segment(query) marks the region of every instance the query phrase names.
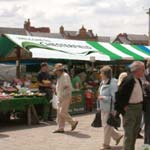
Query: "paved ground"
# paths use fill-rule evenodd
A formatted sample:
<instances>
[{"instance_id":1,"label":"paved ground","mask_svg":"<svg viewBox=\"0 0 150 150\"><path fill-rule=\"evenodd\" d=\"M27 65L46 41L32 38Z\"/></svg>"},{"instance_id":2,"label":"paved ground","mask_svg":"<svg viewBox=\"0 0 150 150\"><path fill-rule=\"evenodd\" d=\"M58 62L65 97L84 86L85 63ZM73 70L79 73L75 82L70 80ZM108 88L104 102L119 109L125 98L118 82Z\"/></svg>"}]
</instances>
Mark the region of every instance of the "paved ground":
<instances>
[{"instance_id":1,"label":"paved ground","mask_svg":"<svg viewBox=\"0 0 150 150\"><path fill-rule=\"evenodd\" d=\"M101 143L102 145L103 139L103 128L94 128L90 126L90 124L94 117L94 114L88 114L84 115L72 116L76 119L79 120L79 124L77 128L74 132L70 132L70 127L67 123L66 126L66 133L62 134L56 134L52 133L56 128L56 123L54 122L42 123L39 125L33 125L29 127L30 126L24 125L16 125L4 127L1 127L0 132L0 149L3 150L99 150ZM112 139L111 144L113 146L113 150L121 150L122 146L121 146L123 141L121 141L119 145L115 147L115 143ZM143 140L137 140L136 145L136 150L141 150L141 145L143 144ZM120 132L122 132L122 129L120 129Z\"/></svg>"}]
</instances>

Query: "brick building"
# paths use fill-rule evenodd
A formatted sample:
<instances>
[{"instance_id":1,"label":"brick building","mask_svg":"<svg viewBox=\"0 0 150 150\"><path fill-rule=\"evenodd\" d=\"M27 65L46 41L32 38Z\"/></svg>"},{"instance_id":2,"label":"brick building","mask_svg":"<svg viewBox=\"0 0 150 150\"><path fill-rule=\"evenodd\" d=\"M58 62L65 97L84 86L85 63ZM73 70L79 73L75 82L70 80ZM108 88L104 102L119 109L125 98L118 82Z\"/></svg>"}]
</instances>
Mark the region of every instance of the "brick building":
<instances>
[{"instance_id":1,"label":"brick building","mask_svg":"<svg viewBox=\"0 0 150 150\"><path fill-rule=\"evenodd\" d=\"M96 41L103 42L110 42L110 37L106 36L99 36L96 34L94 34L92 30L88 30L83 26L77 31L73 31L65 30L63 26L60 26L59 31L58 33L52 33L49 27L35 27L31 25L31 22L29 18L28 20L24 22L24 24L23 28L16 28L0 27L0 35L5 34L9 34L26 35L42 37L54 38L65 39L82 40Z\"/></svg>"},{"instance_id":2,"label":"brick building","mask_svg":"<svg viewBox=\"0 0 150 150\"><path fill-rule=\"evenodd\" d=\"M29 32L37 32L50 33L50 28L48 27L37 27L31 26L31 23L29 18L28 20L24 22L24 29Z\"/></svg>"},{"instance_id":3,"label":"brick building","mask_svg":"<svg viewBox=\"0 0 150 150\"><path fill-rule=\"evenodd\" d=\"M147 35L143 34L144 35L134 34L120 33L115 39L113 42L116 43L131 44L136 45L148 45L148 43L149 39Z\"/></svg>"},{"instance_id":4,"label":"brick building","mask_svg":"<svg viewBox=\"0 0 150 150\"><path fill-rule=\"evenodd\" d=\"M67 39L80 40L84 40L95 41L106 42L110 42L110 37L105 37L107 36L101 37L103 36L94 35L93 31L91 30L92 29L88 30L83 26L78 30L80 31L71 31L65 30L63 26L60 27L60 32L59 30L60 34L64 37L63 38Z\"/></svg>"},{"instance_id":5,"label":"brick building","mask_svg":"<svg viewBox=\"0 0 150 150\"><path fill-rule=\"evenodd\" d=\"M69 39L80 40L87 40L94 41L98 41L98 36L93 34L93 31L92 30L88 30L87 32L87 30L84 26L80 27L82 28L78 30L80 31L70 31L64 30L64 28L62 25L60 28L60 34L62 34L65 39Z\"/></svg>"}]
</instances>

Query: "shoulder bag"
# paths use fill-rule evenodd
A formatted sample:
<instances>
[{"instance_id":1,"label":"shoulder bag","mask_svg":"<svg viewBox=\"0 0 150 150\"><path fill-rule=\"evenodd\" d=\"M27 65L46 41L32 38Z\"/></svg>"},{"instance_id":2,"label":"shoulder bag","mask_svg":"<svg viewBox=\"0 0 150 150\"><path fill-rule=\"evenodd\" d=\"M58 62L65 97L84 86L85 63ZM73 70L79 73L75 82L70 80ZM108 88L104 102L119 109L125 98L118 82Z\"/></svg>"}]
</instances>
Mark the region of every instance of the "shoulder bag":
<instances>
[{"instance_id":1,"label":"shoulder bag","mask_svg":"<svg viewBox=\"0 0 150 150\"><path fill-rule=\"evenodd\" d=\"M110 111L107 122L107 124L111 126L117 128L115 127L120 127L121 121L121 120L118 113L117 112L114 116L111 112L112 110L112 96L111 99Z\"/></svg>"}]
</instances>

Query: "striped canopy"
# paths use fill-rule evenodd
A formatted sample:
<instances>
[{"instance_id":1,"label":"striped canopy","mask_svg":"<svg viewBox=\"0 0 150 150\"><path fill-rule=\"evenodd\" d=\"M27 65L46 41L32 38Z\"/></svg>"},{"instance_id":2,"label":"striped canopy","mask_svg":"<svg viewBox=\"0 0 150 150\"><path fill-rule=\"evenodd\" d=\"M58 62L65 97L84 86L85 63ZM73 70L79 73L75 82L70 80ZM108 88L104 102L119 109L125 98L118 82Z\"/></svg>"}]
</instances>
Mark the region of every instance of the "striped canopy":
<instances>
[{"instance_id":1,"label":"striped canopy","mask_svg":"<svg viewBox=\"0 0 150 150\"><path fill-rule=\"evenodd\" d=\"M137 45L130 45L114 43L105 43L89 41L82 41L72 40L60 39L48 38L38 37L28 36L16 35L6 34L2 41L1 39L0 42L0 57L7 57L11 54L12 56L12 52L15 47L18 46L23 49L27 52L32 52L32 58L43 58L52 59L81 60L92 61L93 59L99 61L123 60L142 60L150 58L150 48L149 46Z\"/></svg>"},{"instance_id":2,"label":"striped canopy","mask_svg":"<svg viewBox=\"0 0 150 150\"><path fill-rule=\"evenodd\" d=\"M120 60L124 59L124 60L128 59L139 60L143 60L149 58L150 58L150 46L136 45L119 44L117 43L107 43L93 42L89 42L87 43L91 45L95 48L101 53L108 55L110 58L110 60Z\"/></svg>"}]
</instances>

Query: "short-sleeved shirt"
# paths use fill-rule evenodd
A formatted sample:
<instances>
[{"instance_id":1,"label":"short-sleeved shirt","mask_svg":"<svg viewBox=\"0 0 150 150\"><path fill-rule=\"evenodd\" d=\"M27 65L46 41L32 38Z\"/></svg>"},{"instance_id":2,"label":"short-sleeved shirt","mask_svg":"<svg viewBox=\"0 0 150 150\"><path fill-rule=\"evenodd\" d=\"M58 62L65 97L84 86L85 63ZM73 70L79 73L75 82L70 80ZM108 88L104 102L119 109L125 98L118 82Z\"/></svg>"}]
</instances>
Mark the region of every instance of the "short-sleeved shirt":
<instances>
[{"instance_id":1,"label":"short-sleeved shirt","mask_svg":"<svg viewBox=\"0 0 150 150\"><path fill-rule=\"evenodd\" d=\"M43 80L47 80L52 81L52 78L48 72L39 72L37 77L38 81L38 82L42 83ZM39 90L42 91L43 91L48 88L46 87L39 86Z\"/></svg>"}]
</instances>

